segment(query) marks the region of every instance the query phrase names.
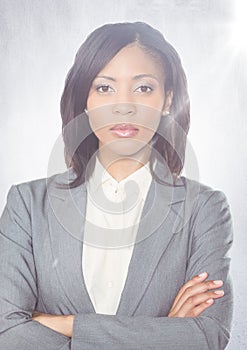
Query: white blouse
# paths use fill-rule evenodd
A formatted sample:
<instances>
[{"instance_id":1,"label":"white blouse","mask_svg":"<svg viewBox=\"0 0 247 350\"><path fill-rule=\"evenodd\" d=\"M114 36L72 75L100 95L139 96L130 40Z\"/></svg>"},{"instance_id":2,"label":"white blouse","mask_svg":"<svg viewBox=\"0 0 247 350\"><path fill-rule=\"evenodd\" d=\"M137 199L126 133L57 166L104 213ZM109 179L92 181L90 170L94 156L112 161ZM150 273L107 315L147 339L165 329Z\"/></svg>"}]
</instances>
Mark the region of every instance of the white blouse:
<instances>
[{"instance_id":1,"label":"white blouse","mask_svg":"<svg viewBox=\"0 0 247 350\"><path fill-rule=\"evenodd\" d=\"M135 239L142 211L148 190L150 186L152 178L149 168L149 162L120 182L116 181L106 170L96 156L96 162L94 171L87 183L87 203L84 236L82 260L82 266L85 283L88 292L95 309L96 313L107 314L112 315L116 314L119 303L126 279L129 265L133 251ZM124 245L119 242L109 243L108 237L108 233L114 234L114 230L127 238ZM99 244L97 244L97 237L100 237ZM94 240L90 239L94 236Z\"/></svg>"}]
</instances>

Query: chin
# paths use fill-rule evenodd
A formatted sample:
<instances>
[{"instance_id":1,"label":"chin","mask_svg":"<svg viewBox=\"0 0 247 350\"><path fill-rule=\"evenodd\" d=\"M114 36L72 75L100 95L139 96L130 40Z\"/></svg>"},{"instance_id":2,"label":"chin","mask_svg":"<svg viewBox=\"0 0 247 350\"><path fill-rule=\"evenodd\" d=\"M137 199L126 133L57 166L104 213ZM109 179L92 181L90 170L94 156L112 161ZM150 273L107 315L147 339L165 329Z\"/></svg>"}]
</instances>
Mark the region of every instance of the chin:
<instances>
[{"instance_id":1,"label":"chin","mask_svg":"<svg viewBox=\"0 0 247 350\"><path fill-rule=\"evenodd\" d=\"M139 141L141 140L130 139L124 138L126 139L123 139L112 142L106 146L110 153L120 157L134 157L137 159L146 155L144 154L149 152L150 148L147 142Z\"/></svg>"}]
</instances>

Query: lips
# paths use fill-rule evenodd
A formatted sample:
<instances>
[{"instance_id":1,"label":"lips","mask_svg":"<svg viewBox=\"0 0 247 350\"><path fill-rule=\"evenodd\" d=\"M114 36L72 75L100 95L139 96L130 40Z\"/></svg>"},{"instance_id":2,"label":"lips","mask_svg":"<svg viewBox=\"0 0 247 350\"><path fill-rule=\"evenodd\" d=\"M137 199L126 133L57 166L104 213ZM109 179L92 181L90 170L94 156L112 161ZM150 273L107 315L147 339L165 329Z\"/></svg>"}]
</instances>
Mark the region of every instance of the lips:
<instances>
[{"instance_id":1,"label":"lips","mask_svg":"<svg viewBox=\"0 0 247 350\"><path fill-rule=\"evenodd\" d=\"M130 124L118 124L116 125L110 129L113 134L119 137L130 137L134 136L138 133L138 129L132 125Z\"/></svg>"}]
</instances>

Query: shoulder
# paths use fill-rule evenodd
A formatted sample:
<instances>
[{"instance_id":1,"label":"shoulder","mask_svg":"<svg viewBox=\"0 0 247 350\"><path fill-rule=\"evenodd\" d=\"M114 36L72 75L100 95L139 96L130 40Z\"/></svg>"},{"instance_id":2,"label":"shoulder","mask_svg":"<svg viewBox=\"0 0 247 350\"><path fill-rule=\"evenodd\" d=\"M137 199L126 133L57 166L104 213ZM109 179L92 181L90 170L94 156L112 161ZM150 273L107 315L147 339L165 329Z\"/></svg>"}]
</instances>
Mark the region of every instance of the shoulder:
<instances>
[{"instance_id":1,"label":"shoulder","mask_svg":"<svg viewBox=\"0 0 247 350\"><path fill-rule=\"evenodd\" d=\"M39 201L39 202L45 200L46 197L49 190L50 189L56 188L58 184L67 184L75 175L71 168L67 170L67 171L50 176L29 181L23 182L17 184L13 184L10 188L7 195L7 203L18 201L22 201L29 206L32 202Z\"/></svg>"},{"instance_id":2,"label":"shoulder","mask_svg":"<svg viewBox=\"0 0 247 350\"><path fill-rule=\"evenodd\" d=\"M228 205L228 200L226 194L222 191L224 190L213 188L213 187L199 181L188 178L184 176L180 176L180 180L184 188L185 193L185 197L191 199L200 207L206 205L208 201L209 202L219 201L226 202Z\"/></svg>"},{"instance_id":3,"label":"shoulder","mask_svg":"<svg viewBox=\"0 0 247 350\"><path fill-rule=\"evenodd\" d=\"M226 194L222 190L213 188L203 183L185 177L181 177L182 182L184 183L185 193L186 193L185 200L185 206L184 206L187 217L194 228L197 227L202 231L211 230L212 227L216 228L217 227L225 226L225 230L232 234L232 218L230 206Z\"/></svg>"}]
</instances>

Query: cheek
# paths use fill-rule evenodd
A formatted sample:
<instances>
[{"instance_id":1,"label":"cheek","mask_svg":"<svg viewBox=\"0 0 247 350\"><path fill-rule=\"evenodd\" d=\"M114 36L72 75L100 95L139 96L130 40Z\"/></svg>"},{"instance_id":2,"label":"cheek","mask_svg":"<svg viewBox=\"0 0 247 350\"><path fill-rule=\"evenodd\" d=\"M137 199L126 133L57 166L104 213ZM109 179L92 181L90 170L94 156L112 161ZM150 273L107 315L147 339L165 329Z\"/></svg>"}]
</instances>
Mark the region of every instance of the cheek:
<instances>
[{"instance_id":1,"label":"cheek","mask_svg":"<svg viewBox=\"0 0 247 350\"><path fill-rule=\"evenodd\" d=\"M150 106L140 105L135 106L136 109L133 115L116 114L112 113L112 106L106 105L99 108L92 109L88 113L89 123L93 131L98 138L105 137L110 137L109 128L113 125L119 123L130 123L135 125L139 128L139 132L136 137L144 140L144 137L149 137L155 133L159 125L161 117L161 112L157 109L151 108Z\"/></svg>"},{"instance_id":2,"label":"cheek","mask_svg":"<svg viewBox=\"0 0 247 350\"><path fill-rule=\"evenodd\" d=\"M103 128L109 129L110 125L114 124L116 123L116 119L117 118L112 115L112 107L108 105L106 105L91 110L88 113L89 123L91 127L95 134L102 131L100 130Z\"/></svg>"},{"instance_id":3,"label":"cheek","mask_svg":"<svg viewBox=\"0 0 247 350\"><path fill-rule=\"evenodd\" d=\"M95 91L91 90L90 89L88 96L86 104L88 110L93 109L101 104L100 103L98 96L95 93Z\"/></svg>"},{"instance_id":4,"label":"cheek","mask_svg":"<svg viewBox=\"0 0 247 350\"><path fill-rule=\"evenodd\" d=\"M155 133L159 125L161 117L161 113L160 111L146 106L143 106L139 108L138 112L138 116L136 121L135 124L140 126L139 127L143 130L143 133L148 134L150 135Z\"/></svg>"},{"instance_id":5,"label":"cheek","mask_svg":"<svg viewBox=\"0 0 247 350\"><path fill-rule=\"evenodd\" d=\"M100 142L105 144L111 142L113 138L112 139L111 135L109 131L109 128L98 128L97 130L93 130L94 133L97 138Z\"/></svg>"}]
</instances>

